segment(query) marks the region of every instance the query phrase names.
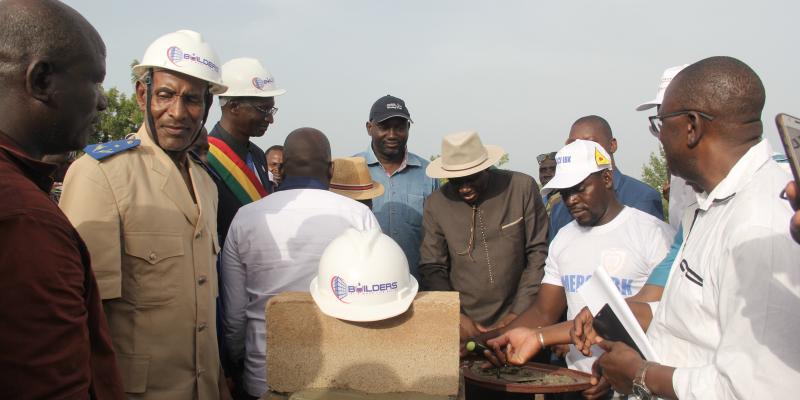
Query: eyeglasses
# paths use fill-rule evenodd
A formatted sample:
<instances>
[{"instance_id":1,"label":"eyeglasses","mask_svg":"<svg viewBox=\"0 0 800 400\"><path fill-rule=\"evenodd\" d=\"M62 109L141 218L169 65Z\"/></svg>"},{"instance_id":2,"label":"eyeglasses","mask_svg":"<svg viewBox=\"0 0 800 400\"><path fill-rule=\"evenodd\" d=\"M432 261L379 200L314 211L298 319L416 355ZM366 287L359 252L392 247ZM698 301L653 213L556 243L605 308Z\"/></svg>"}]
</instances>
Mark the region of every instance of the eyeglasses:
<instances>
[{"instance_id":1,"label":"eyeglasses","mask_svg":"<svg viewBox=\"0 0 800 400\"><path fill-rule=\"evenodd\" d=\"M693 112L710 121L713 121L715 117L705 113L699 111L691 110L686 110L682 111L678 111L670 113L663 115L657 115L648 117L650 123L651 131L656 137L659 134L663 123L663 120L669 118L682 115L687 115Z\"/></svg>"},{"instance_id":2,"label":"eyeglasses","mask_svg":"<svg viewBox=\"0 0 800 400\"><path fill-rule=\"evenodd\" d=\"M261 105L257 105L253 103L248 102L244 102L244 104L248 104L249 105L266 117L268 115L274 116L277 113L278 109L277 107L266 108L266 107Z\"/></svg>"}]
</instances>

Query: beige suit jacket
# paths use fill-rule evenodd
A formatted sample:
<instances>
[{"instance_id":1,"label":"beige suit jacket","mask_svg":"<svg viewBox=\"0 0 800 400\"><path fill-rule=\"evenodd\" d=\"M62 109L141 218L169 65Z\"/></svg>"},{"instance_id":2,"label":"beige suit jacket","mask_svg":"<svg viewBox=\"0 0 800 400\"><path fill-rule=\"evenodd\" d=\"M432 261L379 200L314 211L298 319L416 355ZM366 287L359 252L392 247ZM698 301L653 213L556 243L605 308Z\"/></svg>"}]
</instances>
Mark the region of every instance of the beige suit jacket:
<instances>
[{"instance_id":1,"label":"beige suit jacket","mask_svg":"<svg viewBox=\"0 0 800 400\"><path fill-rule=\"evenodd\" d=\"M216 333L215 299L217 295L216 259L219 247L216 231L217 187L202 167L190 161L190 173L197 203L193 201L188 188L172 160L159 148L143 128L135 136L142 141L139 146L99 160L85 154L73 164L66 175L60 206L87 244L101 294L126 392L131 399L218 399L220 370Z\"/></svg>"}]
</instances>

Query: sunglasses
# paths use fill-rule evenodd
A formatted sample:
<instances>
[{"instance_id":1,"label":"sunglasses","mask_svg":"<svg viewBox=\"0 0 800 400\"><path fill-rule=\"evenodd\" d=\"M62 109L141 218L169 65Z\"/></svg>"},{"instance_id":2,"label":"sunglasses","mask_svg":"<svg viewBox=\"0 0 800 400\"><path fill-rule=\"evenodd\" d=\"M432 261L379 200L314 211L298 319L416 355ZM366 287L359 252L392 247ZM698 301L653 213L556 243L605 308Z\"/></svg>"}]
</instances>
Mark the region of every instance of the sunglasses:
<instances>
[{"instance_id":1,"label":"sunglasses","mask_svg":"<svg viewBox=\"0 0 800 400\"><path fill-rule=\"evenodd\" d=\"M556 152L549 152L551 153L546 153L538 155L536 158L537 162L540 164L544 161L548 159L552 159L555 160Z\"/></svg>"}]
</instances>

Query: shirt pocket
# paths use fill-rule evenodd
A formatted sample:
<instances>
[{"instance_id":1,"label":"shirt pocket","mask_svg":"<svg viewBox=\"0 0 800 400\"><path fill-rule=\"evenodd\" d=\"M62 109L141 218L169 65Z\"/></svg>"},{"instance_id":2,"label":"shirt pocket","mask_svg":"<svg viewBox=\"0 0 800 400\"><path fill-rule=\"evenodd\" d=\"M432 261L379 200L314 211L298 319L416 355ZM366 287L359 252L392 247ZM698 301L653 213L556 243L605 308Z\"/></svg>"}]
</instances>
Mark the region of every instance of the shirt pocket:
<instances>
[{"instance_id":1,"label":"shirt pocket","mask_svg":"<svg viewBox=\"0 0 800 400\"><path fill-rule=\"evenodd\" d=\"M145 393L147 389L148 375L150 356L133 354L117 353L117 359L123 383L125 393Z\"/></svg>"},{"instance_id":2,"label":"shirt pocket","mask_svg":"<svg viewBox=\"0 0 800 400\"><path fill-rule=\"evenodd\" d=\"M123 281L123 290L122 297L138 307L158 306L170 303L175 299L177 292L184 252L182 238L180 233L166 233L132 232L124 235L124 250L126 255L123 267L123 274L128 276Z\"/></svg>"},{"instance_id":3,"label":"shirt pocket","mask_svg":"<svg viewBox=\"0 0 800 400\"><path fill-rule=\"evenodd\" d=\"M524 217L521 216L517 218L511 218L500 226L500 231L502 236L506 238L517 240L524 237L524 230L525 226L524 221Z\"/></svg>"},{"instance_id":4,"label":"shirt pocket","mask_svg":"<svg viewBox=\"0 0 800 400\"><path fill-rule=\"evenodd\" d=\"M421 227L422 221L422 214L424 202L425 197L420 194L414 194L408 193L406 200L404 218L406 223L415 227Z\"/></svg>"}]
</instances>

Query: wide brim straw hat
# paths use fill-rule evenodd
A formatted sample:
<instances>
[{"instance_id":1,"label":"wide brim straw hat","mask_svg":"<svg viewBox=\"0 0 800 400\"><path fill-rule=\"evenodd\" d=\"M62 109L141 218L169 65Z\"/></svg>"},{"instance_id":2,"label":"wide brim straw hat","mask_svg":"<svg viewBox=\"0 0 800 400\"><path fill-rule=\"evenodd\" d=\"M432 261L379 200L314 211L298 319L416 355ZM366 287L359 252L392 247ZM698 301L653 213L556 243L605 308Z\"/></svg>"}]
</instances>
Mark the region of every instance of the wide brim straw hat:
<instances>
[{"instance_id":1,"label":"wide brim straw hat","mask_svg":"<svg viewBox=\"0 0 800 400\"><path fill-rule=\"evenodd\" d=\"M501 146L491 145L483 145L477 132L472 131L452 134L445 136L442 141L442 155L430 163L425 171L428 176L434 178L455 178L468 176L486 169L497 163L505 153Z\"/></svg>"},{"instance_id":2,"label":"wide brim straw hat","mask_svg":"<svg viewBox=\"0 0 800 400\"><path fill-rule=\"evenodd\" d=\"M347 157L334 159L333 176L330 181L329 186L330 191L350 198L356 200L368 200L380 196L384 193L384 187L379 183L372 180L367 166L366 161L363 157Z\"/></svg>"}]
</instances>

